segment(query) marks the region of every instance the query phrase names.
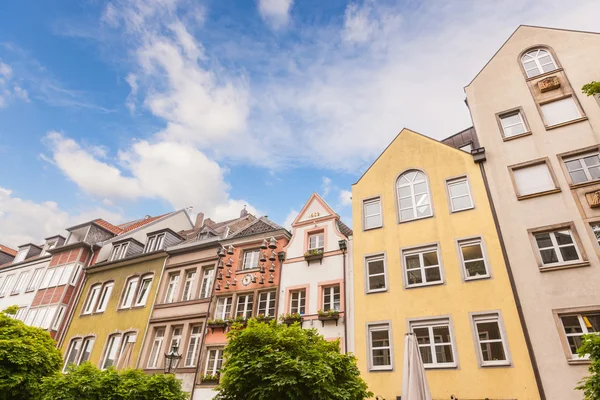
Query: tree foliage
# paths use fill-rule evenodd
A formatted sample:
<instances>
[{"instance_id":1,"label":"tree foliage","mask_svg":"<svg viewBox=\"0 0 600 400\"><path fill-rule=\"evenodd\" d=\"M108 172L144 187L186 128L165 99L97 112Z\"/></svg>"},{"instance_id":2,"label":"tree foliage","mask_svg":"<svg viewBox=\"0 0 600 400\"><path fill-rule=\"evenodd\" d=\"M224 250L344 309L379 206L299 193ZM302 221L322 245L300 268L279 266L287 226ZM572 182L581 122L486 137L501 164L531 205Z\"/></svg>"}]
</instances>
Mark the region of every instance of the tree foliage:
<instances>
[{"instance_id":1,"label":"tree foliage","mask_svg":"<svg viewBox=\"0 0 600 400\"><path fill-rule=\"evenodd\" d=\"M60 352L55 346L55 342L45 330L28 326L21 321L13 318L18 310L18 306L12 306L0 313L0 400L17 399L35 399L39 392L39 388L42 378L59 371L62 364L62 357Z\"/></svg>"},{"instance_id":2,"label":"tree foliage","mask_svg":"<svg viewBox=\"0 0 600 400\"><path fill-rule=\"evenodd\" d=\"M190 396L181 389L181 382L172 375L161 374L147 375L141 370L130 369L118 371L113 368L101 370L89 363L85 363L79 366L71 365L66 374L58 373L53 376L45 378L41 387L43 394L39 400L186 400Z\"/></svg>"},{"instance_id":3,"label":"tree foliage","mask_svg":"<svg viewBox=\"0 0 600 400\"><path fill-rule=\"evenodd\" d=\"M600 94L600 82L592 81L593 82L583 85L582 90L582 92L588 96L592 96L598 94Z\"/></svg>"},{"instance_id":4,"label":"tree foliage","mask_svg":"<svg viewBox=\"0 0 600 400\"><path fill-rule=\"evenodd\" d=\"M578 389L583 391L586 400L595 400L600 399L600 335L596 334L592 334L588 335L584 335L582 339L583 340L582 345L577 351L579 355L583 357L588 355L591 362L591 364L588 370L590 375L582 380L577 388Z\"/></svg>"},{"instance_id":5,"label":"tree foliage","mask_svg":"<svg viewBox=\"0 0 600 400\"><path fill-rule=\"evenodd\" d=\"M360 375L353 355L340 353L338 341L328 342L314 329L301 329L298 323L289 326L273 321L266 323L251 319L246 329L236 326L228 333L228 344L224 351L225 360L216 399L221 400L278 400L282 399L297 400L362 400L372 395Z\"/></svg>"}]
</instances>

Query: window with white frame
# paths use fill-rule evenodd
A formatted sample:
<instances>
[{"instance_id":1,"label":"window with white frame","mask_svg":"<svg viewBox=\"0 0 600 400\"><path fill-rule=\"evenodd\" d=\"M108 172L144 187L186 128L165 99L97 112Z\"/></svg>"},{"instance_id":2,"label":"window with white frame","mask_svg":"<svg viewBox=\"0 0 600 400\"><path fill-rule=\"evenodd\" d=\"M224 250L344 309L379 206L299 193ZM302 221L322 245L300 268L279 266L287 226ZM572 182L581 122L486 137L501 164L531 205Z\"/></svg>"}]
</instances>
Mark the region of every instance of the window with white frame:
<instances>
[{"instance_id":1,"label":"window with white frame","mask_svg":"<svg viewBox=\"0 0 600 400\"><path fill-rule=\"evenodd\" d=\"M91 337L80 338L76 338L72 339L67 352L67 356L64 364L63 371L65 371L70 364L79 365L89 360L90 355L96 338L89 336Z\"/></svg>"},{"instance_id":2,"label":"window with white frame","mask_svg":"<svg viewBox=\"0 0 600 400\"><path fill-rule=\"evenodd\" d=\"M365 230L370 229L377 228L382 226L382 224L381 197L365 200L363 201L364 227Z\"/></svg>"},{"instance_id":3,"label":"window with white frame","mask_svg":"<svg viewBox=\"0 0 600 400\"><path fill-rule=\"evenodd\" d=\"M473 208L473 202L469 185L468 181L466 177L461 177L463 178L459 178L447 181L447 185L448 193L450 200L451 211L454 212L465 210Z\"/></svg>"},{"instance_id":4,"label":"window with white frame","mask_svg":"<svg viewBox=\"0 0 600 400\"><path fill-rule=\"evenodd\" d=\"M3 283L1 287L0 288L0 296L2 296L6 295L12 285L15 275L10 275L5 278Z\"/></svg>"},{"instance_id":5,"label":"window with white frame","mask_svg":"<svg viewBox=\"0 0 600 400\"><path fill-rule=\"evenodd\" d=\"M142 306L146 304L150 291L151 283L152 285L153 276L142 276L141 281L138 288L137 295L135 301L134 306Z\"/></svg>"},{"instance_id":6,"label":"window with white frame","mask_svg":"<svg viewBox=\"0 0 600 400\"><path fill-rule=\"evenodd\" d=\"M58 309L58 312L56 317L52 325L51 329L56 331L59 328L62 321L63 315L64 317L65 308L64 306L60 306Z\"/></svg>"},{"instance_id":7,"label":"window with white frame","mask_svg":"<svg viewBox=\"0 0 600 400\"><path fill-rule=\"evenodd\" d=\"M260 249L254 249L250 250L245 250L243 254L243 262L242 269L251 269L258 268L259 259L260 255Z\"/></svg>"},{"instance_id":8,"label":"window with white frame","mask_svg":"<svg viewBox=\"0 0 600 400\"><path fill-rule=\"evenodd\" d=\"M411 250L405 250L402 252L404 260L404 268L406 283L406 287L411 287L442 283L443 281L441 268L437 246L433 247Z\"/></svg>"},{"instance_id":9,"label":"window with white frame","mask_svg":"<svg viewBox=\"0 0 600 400\"><path fill-rule=\"evenodd\" d=\"M341 303L340 289L340 285L329 286L323 287L323 310L326 311L334 310L335 311L340 311Z\"/></svg>"},{"instance_id":10,"label":"window with white frame","mask_svg":"<svg viewBox=\"0 0 600 400\"><path fill-rule=\"evenodd\" d=\"M180 349L183 330L183 327L179 326L172 328L171 342L168 351L169 351L175 347L179 349Z\"/></svg>"},{"instance_id":11,"label":"window with white frame","mask_svg":"<svg viewBox=\"0 0 600 400\"><path fill-rule=\"evenodd\" d=\"M43 268L39 268L34 270L33 274L26 288L26 292L36 290L40 284L41 280L43 276L44 270Z\"/></svg>"},{"instance_id":12,"label":"window with white frame","mask_svg":"<svg viewBox=\"0 0 600 400\"><path fill-rule=\"evenodd\" d=\"M33 326L33 321L35 320L38 309L36 308L30 308L24 321L25 324L31 326Z\"/></svg>"},{"instance_id":13,"label":"window with white frame","mask_svg":"<svg viewBox=\"0 0 600 400\"><path fill-rule=\"evenodd\" d=\"M64 269L59 280L57 284L57 286L66 285L69 281L73 272L73 270L75 266L75 264L71 264L64 266Z\"/></svg>"},{"instance_id":14,"label":"window with white frame","mask_svg":"<svg viewBox=\"0 0 600 400\"><path fill-rule=\"evenodd\" d=\"M167 285L166 293L165 294L164 303L172 303L175 299L175 295L176 293L180 275L180 273L178 272L169 275L169 279Z\"/></svg>"},{"instance_id":15,"label":"window with white frame","mask_svg":"<svg viewBox=\"0 0 600 400\"><path fill-rule=\"evenodd\" d=\"M29 274L29 272L28 271L24 271L19 274L19 275L15 284L11 292L11 294L16 294L20 293L22 289Z\"/></svg>"},{"instance_id":16,"label":"window with white frame","mask_svg":"<svg viewBox=\"0 0 600 400\"><path fill-rule=\"evenodd\" d=\"M476 238L474 239L462 240L458 242L463 270L465 280L474 280L489 277L490 274L481 238Z\"/></svg>"},{"instance_id":17,"label":"window with white frame","mask_svg":"<svg viewBox=\"0 0 600 400\"><path fill-rule=\"evenodd\" d=\"M253 307L253 294L245 294L243 295L239 295L237 299L236 316L238 317L242 317L247 319L252 317Z\"/></svg>"},{"instance_id":18,"label":"window with white frame","mask_svg":"<svg viewBox=\"0 0 600 400\"><path fill-rule=\"evenodd\" d=\"M129 242L119 244L115 245L114 244L111 254L109 258L109 261L113 261L117 260L122 259L126 256L129 246Z\"/></svg>"},{"instance_id":19,"label":"window with white frame","mask_svg":"<svg viewBox=\"0 0 600 400\"><path fill-rule=\"evenodd\" d=\"M229 319L231 311L233 297L231 296L227 297L221 297L217 298L215 313L215 319L220 319L224 320Z\"/></svg>"},{"instance_id":20,"label":"window with white frame","mask_svg":"<svg viewBox=\"0 0 600 400\"><path fill-rule=\"evenodd\" d=\"M600 156L598 152L594 152L567 159L564 162L570 177L573 184L577 184L596 180L600 179Z\"/></svg>"},{"instance_id":21,"label":"window with white frame","mask_svg":"<svg viewBox=\"0 0 600 400\"><path fill-rule=\"evenodd\" d=\"M538 48L529 51L523 55L521 61L527 77L529 78L548 72L556 70L557 66L551 54L547 49Z\"/></svg>"},{"instance_id":22,"label":"window with white frame","mask_svg":"<svg viewBox=\"0 0 600 400\"><path fill-rule=\"evenodd\" d=\"M91 286L89 290L87 298L85 304L84 302L83 314L91 314L97 301L102 285L100 284L96 284L92 286Z\"/></svg>"},{"instance_id":23,"label":"window with white frame","mask_svg":"<svg viewBox=\"0 0 600 400\"><path fill-rule=\"evenodd\" d=\"M473 315L472 317L475 330L475 337L477 341L480 362L481 366L487 366L506 365L510 364L506 339L500 319L499 314L494 313L483 315Z\"/></svg>"},{"instance_id":24,"label":"window with white frame","mask_svg":"<svg viewBox=\"0 0 600 400\"><path fill-rule=\"evenodd\" d=\"M323 250L324 246L324 232L317 232L319 233L315 233L309 234L308 239L308 250Z\"/></svg>"},{"instance_id":25,"label":"window with white frame","mask_svg":"<svg viewBox=\"0 0 600 400\"><path fill-rule=\"evenodd\" d=\"M400 221L408 221L428 217L433 215L431 205L427 179L424 173L420 171L412 170L404 173L399 177L396 184L397 188L398 206L400 217Z\"/></svg>"},{"instance_id":26,"label":"window with white frame","mask_svg":"<svg viewBox=\"0 0 600 400\"><path fill-rule=\"evenodd\" d=\"M201 325L195 325L190 328L190 334L184 366L187 367L192 367L196 366L196 364L200 347L201 334Z\"/></svg>"},{"instance_id":27,"label":"window with white frame","mask_svg":"<svg viewBox=\"0 0 600 400\"><path fill-rule=\"evenodd\" d=\"M572 358L581 358L577 353L577 349L582 346L582 336L586 334L600 333L600 313L595 312L593 313L583 313L567 315L561 315L560 317L564 330L565 337L569 347Z\"/></svg>"},{"instance_id":28,"label":"window with white frame","mask_svg":"<svg viewBox=\"0 0 600 400\"><path fill-rule=\"evenodd\" d=\"M518 192L517 195L519 197L548 191L558 189L550 172L549 165L545 162L538 163L512 169L511 169Z\"/></svg>"},{"instance_id":29,"label":"window with white frame","mask_svg":"<svg viewBox=\"0 0 600 400\"><path fill-rule=\"evenodd\" d=\"M64 266L62 266L54 268L54 273L50 282L48 286L49 287L54 287L58 285L59 281L60 281L64 270Z\"/></svg>"},{"instance_id":30,"label":"window with white frame","mask_svg":"<svg viewBox=\"0 0 600 400\"><path fill-rule=\"evenodd\" d=\"M155 328L154 340L153 340L149 357L147 367L150 368L157 368L159 360L161 351L163 344L165 332L165 328Z\"/></svg>"},{"instance_id":31,"label":"window with white frame","mask_svg":"<svg viewBox=\"0 0 600 400\"><path fill-rule=\"evenodd\" d=\"M46 314L48 310L47 307L38 307L36 315L35 313L35 318L33 321L32 326L39 327L41 327L45 318Z\"/></svg>"},{"instance_id":32,"label":"window with white frame","mask_svg":"<svg viewBox=\"0 0 600 400\"><path fill-rule=\"evenodd\" d=\"M202 269L203 276L202 274L202 279L200 293L200 298L207 298L211 295L213 280L214 273L215 271L214 267L206 267Z\"/></svg>"},{"instance_id":33,"label":"window with white frame","mask_svg":"<svg viewBox=\"0 0 600 400\"><path fill-rule=\"evenodd\" d=\"M569 229L563 229L559 230L547 232L534 233L535 240L539 251L543 266L545 267L570 263L581 261L581 256L578 247L574 240L572 233Z\"/></svg>"},{"instance_id":34,"label":"window with white frame","mask_svg":"<svg viewBox=\"0 0 600 400\"><path fill-rule=\"evenodd\" d=\"M562 99L540 105L543 116L547 126L551 126L581 118L582 116L577 106L573 97L567 97Z\"/></svg>"},{"instance_id":35,"label":"window with white frame","mask_svg":"<svg viewBox=\"0 0 600 400\"><path fill-rule=\"evenodd\" d=\"M26 306L24 307L20 307L15 316L15 319L17 319L21 321L24 321L25 318L27 313L27 308Z\"/></svg>"},{"instance_id":36,"label":"window with white frame","mask_svg":"<svg viewBox=\"0 0 600 400\"><path fill-rule=\"evenodd\" d=\"M121 334L115 334L109 336L105 350L102 363L102 369L105 369L116 364L120 347L121 339Z\"/></svg>"},{"instance_id":37,"label":"window with white frame","mask_svg":"<svg viewBox=\"0 0 600 400\"><path fill-rule=\"evenodd\" d=\"M384 324L373 324L368 326L368 348L369 370L392 370L392 356L391 333L390 325L386 323Z\"/></svg>"},{"instance_id":38,"label":"window with white frame","mask_svg":"<svg viewBox=\"0 0 600 400\"><path fill-rule=\"evenodd\" d=\"M519 135L528 131L524 120L522 115L520 111L514 111L508 113L499 115L499 117L503 132L503 137L508 138Z\"/></svg>"},{"instance_id":39,"label":"window with white frame","mask_svg":"<svg viewBox=\"0 0 600 400\"><path fill-rule=\"evenodd\" d=\"M122 299L120 308L130 308L133 303L134 298L136 293L137 285L140 278L136 276L128 279L125 285L125 290Z\"/></svg>"},{"instance_id":40,"label":"window with white frame","mask_svg":"<svg viewBox=\"0 0 600 400\"><path fill-rule=\"evenodd\" d=\"M456 367L455 347L449 319L434 319L428 320L411 321L410 325L410 330L414 333L424 366L426 368L433 368Z\"/></svg>"},{"instance_id":41,"label":"window with white frame","mask_svg":"<svg viewBox=\"0 0 600 400\"><path fill-rule=\"evenodd\" d=\"M75 285L78 280L79 277L82 269L82 266L79 264L78 263L75 267L75 269L70 281L70 285Z\"/></svg>"},{"instance_id":42,"label":"window with white frame","mask_svg":"<svg viewBox=\"0 0 600 400\"><path fill-rule=\"evenodd\" d=\"M65 359L64 367L62 368L64 372L70 364L76 364L79 356L80 348L81 350L82 338L75 338L77 339L72 339L68 348L67 355Z\"/></svg>"},{"instance_id":43,"label":"window with white frame","mask_svg":"<svg viewBox=\"0 0 600 400\"><path fill-rule=\"evenodd\" d=\"M378 255L370 256L365 259L365 266L367 278L367 293L386 291L387 289L387 279L385 263L385 256L382 254Z\"/></svg>"},{"instance_id":44,"label":"window with white frame","mask_svg":"<svg viewBox=\"0 0 600 400\"><path fill-rule=\"evenodd\" d=\"M29 250L29 248L24 248L26 249L19 250L12 262L14 264L18 263L19 262L24 261L27 254Z\"/></svg>"},{"instance_id":45,"label":"window with white frame","mask_svg":"<svg viewBox=\"0 0 600 400\"><path fill-rule=\"evenodd\" d=\"M163 233L161 234L160 234L149 236L143 253L147 253L163 249L165 234Z\"/></svg>"},{"instance_id":46,"label":"window with white frame","mask_svg":"<svg viewBox=\"0 0 600 400\"><path fill-rule=\"evenodd\" d=\"M185 278L183 292L182 297L182 301L187 301L192 299L193 293L193 285L196 275L196 271L195 269L193 270L189 270L185 272Z\"/></svg>"},{"instance_id":47,"label":"window with white frame","mask_svg":"<svg viewBox=\"0 0 600 400\"><path fill-rule=\"evenodd\" d=\"M46 312L43 319L40 324L39 327L46 330L50 328L51 326L57 310L58 309L58 305L51 305L53 306L44 307L46 308Z\"/></svg>"},{"instance_id":48,"label":"window with white frame","mask_svg":"<svg viewBox=\"0 0 600 400\"><path fill-rule=\"evenodd\" d=\"M96 309L96 312L103 312L106 310L114 284L113 282L109 282L109 283L104 284L99 299L98 305Z\"/></svg>"},{"instance_id":49,"label":"window with white frame","mask_svg":"<svg viewBox=\"0 0 600 400\"><path fill-rule=\"evenodd\" d=\"M297 313L301 315L306 314L306 289L302 289L298 290L294 290L290 292L290 313Z\"/></svg>"},{"instance_id":50,"label":"window with white frame","mask_svg":"<svg viewBox=\"0 0 600 400\"><path fill-rule=\"evenodd\" d=\"M206 375L217 375L220 371L222 366L223 356L223 349L219 348L214 349L208 349L207 360L204 373Z\"/></svg>"},{"instance_id":51,"label":"window with white frame","mask_svg":"<svg viewBox=\"0 0 600 400\"><path fill-rule=\"evenodd\" d=\"M50 282L52 279L56 268L48 268L45 273L41 283L39 287L40 289L49 287Z\"/></svg>"},{"instance_id":52,"label":"window with white frame","mask_svg":"<svg viewBox=\"0 0 600 400\"><path fill-rule=\"evenodd\" d=\"M275 317L276 295L276 290L271 290L273 291L262 292L259 294L258 303L258 315L263 315L269 317Z\"/></svg>"},{"instance_id":53,"label":"window with white frame","mask_svg":"<svg viewBox=\"0 0 600 400\"><path fill-rule=\"evenodd\" d=\"M80 357L78 363L79 364L83 363L89 360L92 349L95 342L95 338L93 337L88 337L83 340L83 343Z\"/></svg>"},{"instance_id":54,"label":"window with white frame","mask_svg":"<svg viewBox=\"0 0 600 400\"><path fill-rule=\"evenodd\" d=\"M591 226L591 228L595 236L595 238L598 244L600 245L600 223L592 223Z\"/></svg>"}]
</instances>

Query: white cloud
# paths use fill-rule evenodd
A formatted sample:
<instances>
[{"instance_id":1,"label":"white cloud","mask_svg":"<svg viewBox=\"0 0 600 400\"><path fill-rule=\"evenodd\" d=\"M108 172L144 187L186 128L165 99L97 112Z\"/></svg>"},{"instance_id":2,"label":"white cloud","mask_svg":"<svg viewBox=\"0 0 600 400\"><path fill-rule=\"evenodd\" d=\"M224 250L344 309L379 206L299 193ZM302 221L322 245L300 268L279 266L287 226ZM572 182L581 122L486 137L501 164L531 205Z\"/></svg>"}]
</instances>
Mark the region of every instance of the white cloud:
<instances>
[{"instance_id":1,"label":"white cloud","mask_svg":"<svg viewBox=\"0 0 600 400\"><path fill-rule=\"evenodd\" d=\"M321 186L322 192L322 196L323 198L327 197L330 192L332 188L332 182L331 178L325 176L323 177L322 178L322 182Z\"/></svg>"},{"instance_id":2,"label":"white cloud","mask_svg":"<svg viewBox=\"0 0 600 400\"><path fill-rule=\"evenodd\" d=\"M258 6L259 12L264 21L268 23L273 29L278 29L288 24L293 0L258 0Z\"/></svg>"},{"instance_id":3,"label":"white cloud","mask_svg":"<svg viewBox=\"0 0 600 400\"><path fill-rule=\"evenodd\" d=\"M339 204L343 207L351 206L352 204L352 192L347 190L340 190L339 195Z\"/></svg>"},{"instance_id":4,"label":"white cloud","mask_svg":"<svg viewBox=\"0 0 600 400\"><path fill-rule=\"evenodd\" d=\"M27 90L16 84L11 84L14 80L13 68L7 64L0 61L0 108L8 106L10 100L15 98L26 102L30 102Z\"/></svg>"},{"instance_id":5,"label":"white cloud","mask_svg":"<svg viewBox=\"0 0 600 400\"><path fill-rule=\"evenodd\" d=\"M285 228L291 231L292 229L292 224L294 220L295 220L299 213L299 211L295 210L292 209L287 215L282 225Z\"/></svg>"},{"instance_id":6,"label":"white cloud","mask_svg":"<svg viewBox=\"0 0 600 400\"><path fill-rule=\"evenodd\" d=\"M4 79L8 79L11 77L12 73L12 68L6 64L0 61L0 76L4 78Z\"/></svg>"}]
</instances>

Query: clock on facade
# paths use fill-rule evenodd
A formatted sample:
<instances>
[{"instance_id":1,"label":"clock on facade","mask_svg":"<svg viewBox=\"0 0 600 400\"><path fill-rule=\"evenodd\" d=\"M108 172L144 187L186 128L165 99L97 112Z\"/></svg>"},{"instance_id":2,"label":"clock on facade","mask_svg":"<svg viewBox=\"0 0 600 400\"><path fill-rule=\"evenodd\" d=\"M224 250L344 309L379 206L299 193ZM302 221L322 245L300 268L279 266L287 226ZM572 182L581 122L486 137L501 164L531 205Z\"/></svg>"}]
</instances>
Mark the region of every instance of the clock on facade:
<instances>
[{"instance_id":1,"label":"clock on facade","mask_svg":"<svg viewBox=\"0 0 600 400\"><path fill-rule=\"evenodd\" d=\"M245 286L249 285L252 280L252 278L250 274L246 274L243 278L241 282L243 286Z\"/></svg>"}]
</instances>

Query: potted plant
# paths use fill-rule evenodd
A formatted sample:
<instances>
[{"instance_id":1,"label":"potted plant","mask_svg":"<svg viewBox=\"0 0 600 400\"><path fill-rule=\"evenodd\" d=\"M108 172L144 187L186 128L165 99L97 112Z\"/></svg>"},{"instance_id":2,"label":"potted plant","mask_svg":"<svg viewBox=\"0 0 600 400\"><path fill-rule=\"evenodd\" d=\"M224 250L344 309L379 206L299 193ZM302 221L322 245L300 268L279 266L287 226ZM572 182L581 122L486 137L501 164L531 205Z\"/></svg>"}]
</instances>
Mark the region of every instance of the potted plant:
<instances>
[{"instance_id":1,"label":"potted plant","mask_svg":"<svg viewBox=\"0 0 600 400\"><path fill-rule=\"evenodd\" d=\"M219 375L218 373L216 374L209 374L201 375L201 379L202 383L218 383L219 381Z\"/></svg>"},{"instance_id":2,"label":"potted plant","mask_svg":"<svg viewBox=\"0 0 600 400\"><path fill-rule=\"evenodd\" d=\"M272 320L273 320L274 317L272 316L267 316L263 314L259 314L254 318L259 322L268 322Z\"/></svg>"},{"instance_id":3,"label":"potted plant","mask_svg":"<svg viewBox=\"0 0 600 400\"><path fill-rule=\"evenodd\" d=\"M235 318L231 319L230 318L227 322L230 326L236 323L239 324L243 325L241 326L246 326L247 322L247 320L245 317L241 316L236 316Z\"/></svg>"},{"instance_id":4,"label":"potted plant","mask_svg":"<svg viewBox=\"0 0 600 400\"><path fill-rule=\"evenodd\" d=\"M288 325L290 325L297 322L302 323L302 316L298 313L288 313L290 314L285 314L280 317L280 320L284 323Z\"/></svg>"},{"instance_id":5,"label":"potted plant","mask_svg":"<svg viewBox=\"0 0 600 400\"><path fill-rule=\"evenodd\" d=\"M323 252L323 248L320 248L316 249L308 250L304 255L305 260L309 262L315 260L322 260L324 251Z\"/></svg>"},{"instance_id":6,"label":"potted plant","mask_svg":"<svg viewBox=\"0 0 600 400\"><path fill-rule=\"evenodd\" d=\"M322 326L324 326L324 322L327 321L334 320L336 321L336 325L338 324L339 316L340 313L339 310L330 309L326 311L322 310L318 310L318 319L322 322Z\"/></svg>"}]
</instances>

